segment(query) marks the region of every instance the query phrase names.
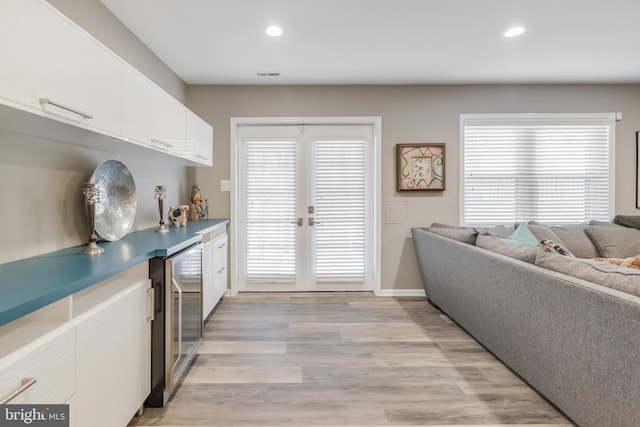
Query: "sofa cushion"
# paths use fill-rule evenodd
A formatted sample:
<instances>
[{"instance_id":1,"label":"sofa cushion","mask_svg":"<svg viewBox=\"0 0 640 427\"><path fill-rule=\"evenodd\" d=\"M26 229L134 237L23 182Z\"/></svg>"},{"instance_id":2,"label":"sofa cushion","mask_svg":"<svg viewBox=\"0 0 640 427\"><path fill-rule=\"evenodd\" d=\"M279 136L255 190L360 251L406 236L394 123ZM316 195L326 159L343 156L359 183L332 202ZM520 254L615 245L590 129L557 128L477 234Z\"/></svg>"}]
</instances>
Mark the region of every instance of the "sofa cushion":
<instances>
[{"instance_id":1,"label":"sofa cushion","mask_svg":"<svg viewBox=\"0 0 640 427\"><path fill-rule=\"evenodd\" d=\"M640 269L640 255L637 255L633 257L623 258L595 258L595 261L598 261L606 263L613 264L623 267L638 269Z\"/></svg>"},{"instance_id":2,"label":"sofa cushion","mask_svg":"<svg viewBox=\"0 0 640 427\"><path fill-rule=\"evenodd\" d=\"M430 229L433 233L456 240L473 245L477 244L476 243L476 238L478 234L478 230L473 227L458 227L450 226L445 224L437 223L433 223Z\"/></svg>"},{"instance_id":3,"label":"sofa cushion","mask_svg":"<svg viewBox=\"0 0 640 427\"><path fill-rule=\"evenodd\" d=\"M535 260L535 264L541 267L568 275L637 296L640 296L640 270L620 266L613 264L593 260L567 257L543 251L539 251Z\"/></svg>"},{"instance_id":4,"label":"sofa cushion","mask_svg":"<svg viewBox=\"0 0 640 427\"><path fill-rule=\"evenodd\" d=\"M476 241L476 246L513 258L530 263L534 263L538 249L537 247L525 246L508 243L502 238L494 235L486 231L481 231L478 235Z\"/></svg>"},{"instance_id":5,"label":"sofa cushion","mask_svg":"<svg viewBox=\"0 0 640 427\"><path fill-rule=\"evenodd\" d=\"M640 254L640 230L616 225L610 226L590 225L585 230L597 249L599 256L609 258L625 258Z\"/></svg>"}]
</instances>

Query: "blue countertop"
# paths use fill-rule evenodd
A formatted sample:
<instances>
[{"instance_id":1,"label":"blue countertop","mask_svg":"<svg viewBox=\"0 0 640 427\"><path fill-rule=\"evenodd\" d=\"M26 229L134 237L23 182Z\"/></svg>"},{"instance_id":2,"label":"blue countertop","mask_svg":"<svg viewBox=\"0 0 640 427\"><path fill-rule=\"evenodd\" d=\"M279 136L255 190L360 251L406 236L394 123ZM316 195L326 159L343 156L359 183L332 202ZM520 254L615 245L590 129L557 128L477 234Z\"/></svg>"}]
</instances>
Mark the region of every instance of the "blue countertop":
<instances>
[{"instance_id":1,"label":"blue countertop","mask_svg":"<svg viewBox=\"0 0 640 427\"><path fill-rule=\"evenodd\" d=\"M113 242L99 242L99 246L105 249L104 253L96 255L82 255L85 245L70 248L22 260L0 265L0 325L3 325L117 274L131 267L157 256L167 256L179 251L201 240L201 235L229 223L229 219L212 219L193 222L188 222L186 227L170 228L169 232L161 234L154 231L156 227L127 234L120 240Z\"/></svg>"}]
</instances>

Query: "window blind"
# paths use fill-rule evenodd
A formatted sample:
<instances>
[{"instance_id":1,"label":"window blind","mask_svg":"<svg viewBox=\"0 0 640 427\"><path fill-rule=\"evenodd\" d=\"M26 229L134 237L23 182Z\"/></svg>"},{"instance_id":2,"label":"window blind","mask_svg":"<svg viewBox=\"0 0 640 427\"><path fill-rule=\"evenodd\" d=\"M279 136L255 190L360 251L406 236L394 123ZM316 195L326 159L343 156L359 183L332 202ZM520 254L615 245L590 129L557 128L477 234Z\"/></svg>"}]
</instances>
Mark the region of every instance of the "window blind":
<instances>
[{"instance_id":1,"label":"window blind","mask_svg":"<svg viewBox=\"0 0 640 427\"><path fill-rule=\"evenodd\" d=\"M589 120L582 120L578 123L561 124L555 117L546 123L544 118L537 117L529 123L521 118L511 121L495 119L488 120L489 124L483 125L481 120L473 120L473 124L463 121L463 223L469 225L486 226L532 220L550 224L580 223L593 219L605 220L609 219L612 189L610 159L612 148L612 120L593 120L595 124L588 124Z\"/></svg>"},{"instance_id":2,"label":"window blind","mask_svg":"<svg viewBox=\"0 0 640 427\"><path fill-rule=\"evenodd\" d=\"M246 272L247 280L268 280L276 282L295 282L296 267L296 141L279 140L267 141L246 141Z\"/></svg>"},{"instance_id":3,"label":"window blind","mask_svg":"<svg viewBox=\"0 0 640 427\"><path fill-rule=\"evenodd\" d=\"M366 257L365 250L366 174L365 141L327 141L319 140L314 143L315 181L315 217L318 222L314 229L315 255L314 275L316 281L364 281L366 272L365 263Z\"/></svg>"}]
</instances>

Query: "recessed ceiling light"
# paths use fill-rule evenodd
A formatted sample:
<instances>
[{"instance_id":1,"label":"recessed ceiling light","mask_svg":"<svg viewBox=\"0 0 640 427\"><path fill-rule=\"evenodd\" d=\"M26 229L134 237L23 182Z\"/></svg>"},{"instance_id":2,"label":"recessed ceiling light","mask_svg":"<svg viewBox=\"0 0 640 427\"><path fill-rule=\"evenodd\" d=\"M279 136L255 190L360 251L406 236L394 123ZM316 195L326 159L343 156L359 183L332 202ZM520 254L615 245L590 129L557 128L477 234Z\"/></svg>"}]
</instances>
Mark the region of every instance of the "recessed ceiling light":
<instances>
[{"instance_id":1,"label":"recessed ceiling light","mask_svg":"<svg viewBox=\"0 0 640 427\"><path fill-rule=\"evenodd\" d=\"M283 34L283 30L278 26L271 26L266 29L266 34L272 37L278 37L282 35Z\"/></svg>"},{"instance_id":2,"label":"recessed ceiling light","mask_svg":"<svg viewBox=\"0 0 640 427\"><path fill-rule=\"evenodd\" d=\"M526 29L522 27L513 27L506 31L504 34L505 37L514 37L518 36L522 34L526 31Z\"/></svg>"}]
</instances>

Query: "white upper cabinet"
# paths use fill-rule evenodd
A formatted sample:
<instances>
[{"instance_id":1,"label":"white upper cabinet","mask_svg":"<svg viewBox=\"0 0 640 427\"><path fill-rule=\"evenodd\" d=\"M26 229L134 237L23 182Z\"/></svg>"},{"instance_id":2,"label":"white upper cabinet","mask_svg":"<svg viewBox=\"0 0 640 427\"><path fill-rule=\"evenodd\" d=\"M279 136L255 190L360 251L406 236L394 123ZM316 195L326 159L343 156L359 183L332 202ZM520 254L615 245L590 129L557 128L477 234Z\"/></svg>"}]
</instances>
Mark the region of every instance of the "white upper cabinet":
<instances>
[{"instance_id":1,"label":"white upper cabinet","mask_svg":"<svg viewBox=\"0 0 640 427\"><path fill-rule=\"evenodd\" d=\"M46 7L38 0L0 0L0 92L0 96L18 104L18 108L26 107L34 112L113 135L120 135L120 77L122 62L82 33L76 27L51 7ZM45 98L52 103L43 103Z\"/></svg>"},{"instance_id":2,"label":"white upper cabinet","mask_svg":"<svg viewBox=\"0 0 640 427\"><path fill-rule=\"evenodd\" d=\"M122 127L122 134L134 142L147 144L156 149L166 151L179 156L185 156L185 142L186 130L185 107L163 91L145 77L131 67L125 66L123 70Z\"/></svg>"},{"instance_id":3,"label":"white upper cabinet","mask_svg":"<svg viewBox=\"0 0 640 427\"><path fill-rule=\"evenodd\" d=\"M26 112L70 125L67 138L93 148L120 147L121 152L129 152L131 148L140 149L130 143L181 158L184 165L212 165L212 128L164 91L84 31L44 0L0 0L0 105L9 107L15 111ZM35 125L35 119L20 120L19 125L12 121L11 126L23 126L18 131L46 138L54 134L52 126ZM95 138L84 138L74 135L78 128L87 129L100 137L104 135L124 141L120 146L107 138L97 143ZM66 138L58 132L56 138Z\"/></svg>"},{"instance_id":4,"label":"white upper cabinet","mask_svg":"<svg viewBox=\"0 0 640 427\"><path fill-rule=\"evenodd\" d=\"M211 126L199 117L186 108L186 156L195 161L211 166L213 165L213 130Z\"/></svg>"}]
</instances>

